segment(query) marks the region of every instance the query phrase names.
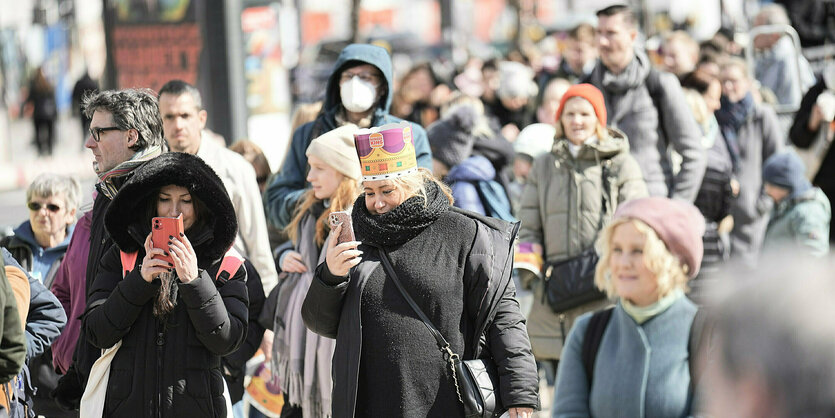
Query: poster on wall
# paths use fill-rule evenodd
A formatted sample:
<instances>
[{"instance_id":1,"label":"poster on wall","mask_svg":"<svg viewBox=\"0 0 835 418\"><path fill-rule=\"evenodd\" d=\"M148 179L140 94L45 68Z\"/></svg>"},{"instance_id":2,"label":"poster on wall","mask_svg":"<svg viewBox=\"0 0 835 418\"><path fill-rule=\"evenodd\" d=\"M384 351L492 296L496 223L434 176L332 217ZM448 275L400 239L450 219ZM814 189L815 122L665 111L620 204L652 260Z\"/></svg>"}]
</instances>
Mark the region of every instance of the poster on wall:
<instances>
[{"instance_id":1,"label":"poster on wall","mask_svg":"<svg viewBox=\"0 0 835 418\"><path fill-rule=\"evenodd\" d=\"M111 0L107 2L112 24L110 33L117 86L118 88L137 87L145 87L157 90L166 82L172 79L181 79L193 85L197 85L199 60L203 47L203 42L199 24L196 19L196 6L192 0Z\"/></svg>"}]
</instances>

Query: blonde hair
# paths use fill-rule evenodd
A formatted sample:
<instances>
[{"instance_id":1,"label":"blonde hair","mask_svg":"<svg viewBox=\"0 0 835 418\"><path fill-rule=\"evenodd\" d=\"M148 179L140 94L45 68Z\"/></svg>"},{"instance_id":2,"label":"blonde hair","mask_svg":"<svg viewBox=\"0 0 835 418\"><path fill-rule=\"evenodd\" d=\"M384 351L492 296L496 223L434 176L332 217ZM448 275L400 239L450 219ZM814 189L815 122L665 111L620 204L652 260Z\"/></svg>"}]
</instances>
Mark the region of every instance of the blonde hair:
<instances>
[{"instance_id":1,"label":"blonde hair","mask_svg":"<svg viewBox=\"0 0 835 418\"><path fill-rule=\"evenodd\" d=\"M690 88L683 88L685 99L691 110L697 123L701 125L703 130L706 130L707 126L710 124L712 113L708 111L707 105L702 94L695 90Z\"/></svg>"},{"instance_id":2,"label":"blonde hair","mask_svg":"<svg viewBox=\"0 0 835 418\"><path fill-rule=\"evenodd\" d=\"M332 212L345 210L352 206L360 192L357 180L339 173L343 177L334 193L330 199L330 204L316 220L315 237L315 241L318 246L322 246L330 229L328 221L329 216ZM304 193L302 202L297 208L293 220L286 226L284 230L292 242L297 246L300 233L300 227L301 221L312 206L322 200L316 198L311 188Z\"/></svg>"},{"instance_id":3,"label":"blonde hair","mask_svg":"<svg viewBox=\"0 0 835 418\"><path fill-rule=\"evenodd\" d=\"M392 179L394 186L402 191L407 199L411 197L418 196L424 201L424 206L428 205L428 198L426 192L426 183L431 181L439 186L442 193L446 196L451 206L455 203L450 188L445 184L435 178L431 171L423 167L419 167L416 172L412 173Z\"/></svg>"},{"instance_id":4,"label":"blonde hair","mask_svg":"<svg viewBox=\"0 0 835 418\"><path fill-rule=\"evenodd\" d=\"M600 234L596 245L600 258L596 267L595 278L595 284L600 290L605 292L609 298L614 299L617 295L615 287L611 279L610 259L611 255L611 240L615 230L620 226L630 223L646 237L643 252L643 259L647 269L656 276L659 300L677 290L687 291L688 268L679 258L672 254L654 230L644 222L633 218L618 218L609 223Z\"/></svg>"}]
</instances>

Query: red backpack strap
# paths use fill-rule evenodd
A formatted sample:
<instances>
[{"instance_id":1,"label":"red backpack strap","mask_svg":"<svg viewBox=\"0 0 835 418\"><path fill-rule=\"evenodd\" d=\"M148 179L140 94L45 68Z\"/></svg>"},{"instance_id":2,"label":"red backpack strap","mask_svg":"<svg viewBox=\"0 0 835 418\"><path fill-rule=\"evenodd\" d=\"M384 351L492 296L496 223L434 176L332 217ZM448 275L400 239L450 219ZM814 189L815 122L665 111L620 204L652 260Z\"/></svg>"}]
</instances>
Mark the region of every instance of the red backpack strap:
<instances>
[{"instance_id":1,"label":"red backpack strap","mask_svg":"<svg viewBox=\"0 0 835 418\"><path fill-rule=\"evenodd\" d=\"M120 251L120 256L123 274L123 278L131 271L134 269L136 262L138 254L137 252L127 253L123 251Z\"/></svg>"},{"instance_id":2,"label":"red backpack strap","mask_svg":"<svg viewBox=\"0 0 835 418\"><path fill-rule=\"evenodd\" d=\"M244 262L244 258L238 251L231 247L224 256L216 276L216 280L220 286L221 285L225 284L238 270Z\"/></svg>"}]
</instances>

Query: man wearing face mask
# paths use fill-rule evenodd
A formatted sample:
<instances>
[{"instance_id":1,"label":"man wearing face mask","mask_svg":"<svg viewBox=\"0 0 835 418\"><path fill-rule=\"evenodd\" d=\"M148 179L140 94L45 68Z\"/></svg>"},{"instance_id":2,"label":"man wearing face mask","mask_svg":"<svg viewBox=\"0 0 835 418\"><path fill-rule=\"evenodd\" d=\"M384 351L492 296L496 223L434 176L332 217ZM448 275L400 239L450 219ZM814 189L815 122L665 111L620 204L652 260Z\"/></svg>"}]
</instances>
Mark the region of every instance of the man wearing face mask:
<instances>
[{"instance_id":1,"label":"man wearing face mask","mask_svg":"<svg viewBox=\"0 0 835 418\"><path fill-rule=\"evenodd\" d=\"M389 114L393 90L392 63L387 51L381 47L364 44L351 44L342 51L335 64L335 68L328 81L322 110L314 121L301 126L293 134L289 151L278 174L265 192L264 199L269 221L274 227L283 228L290 222L297 201L309 185L305 180L308 167L305 152L313 138L346 124L352 123L364 128L403 121ZM418 165L432 170L432 159L429 145L423 126L412 123L412 134Z\"/></svg>"}]
</instances>

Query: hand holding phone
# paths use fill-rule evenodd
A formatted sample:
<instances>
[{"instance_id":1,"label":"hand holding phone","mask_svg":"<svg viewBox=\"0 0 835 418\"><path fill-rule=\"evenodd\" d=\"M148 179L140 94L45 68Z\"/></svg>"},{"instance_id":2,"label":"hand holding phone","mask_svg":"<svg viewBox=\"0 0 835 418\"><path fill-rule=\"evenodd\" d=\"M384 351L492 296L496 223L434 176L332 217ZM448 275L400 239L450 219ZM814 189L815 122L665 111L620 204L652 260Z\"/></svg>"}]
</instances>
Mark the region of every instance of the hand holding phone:
<instances>
[{"instance_id":1,"label":"hand holding phone","mask_svg":"<svg viewBox=\"0 0 835 418\"><path fill-rule=\"evenodd\" d=\"M170 251L168 243L171 237L176 237L179 239L184 231L182 217L182 213L176 217L154 217L152 220L152 247L161 249L167 253ZM170 255L155 256L154 258L163 260L173 264L173 260Z\"/></svg>"},{"instance_id":2,"label":"hand holding phone","mask_svg":"<svg viewBox=\"0 0 835 418\"><path fill-rule=\"evenodd\" d=\"M355 241L355 237L352 225L352 221L350 213L346 211L337 211L331 213L329 218L331 229L336 229L341 223L342 227L336 242L338 245L347 242Z\"/></svg>"}]
</instances>

